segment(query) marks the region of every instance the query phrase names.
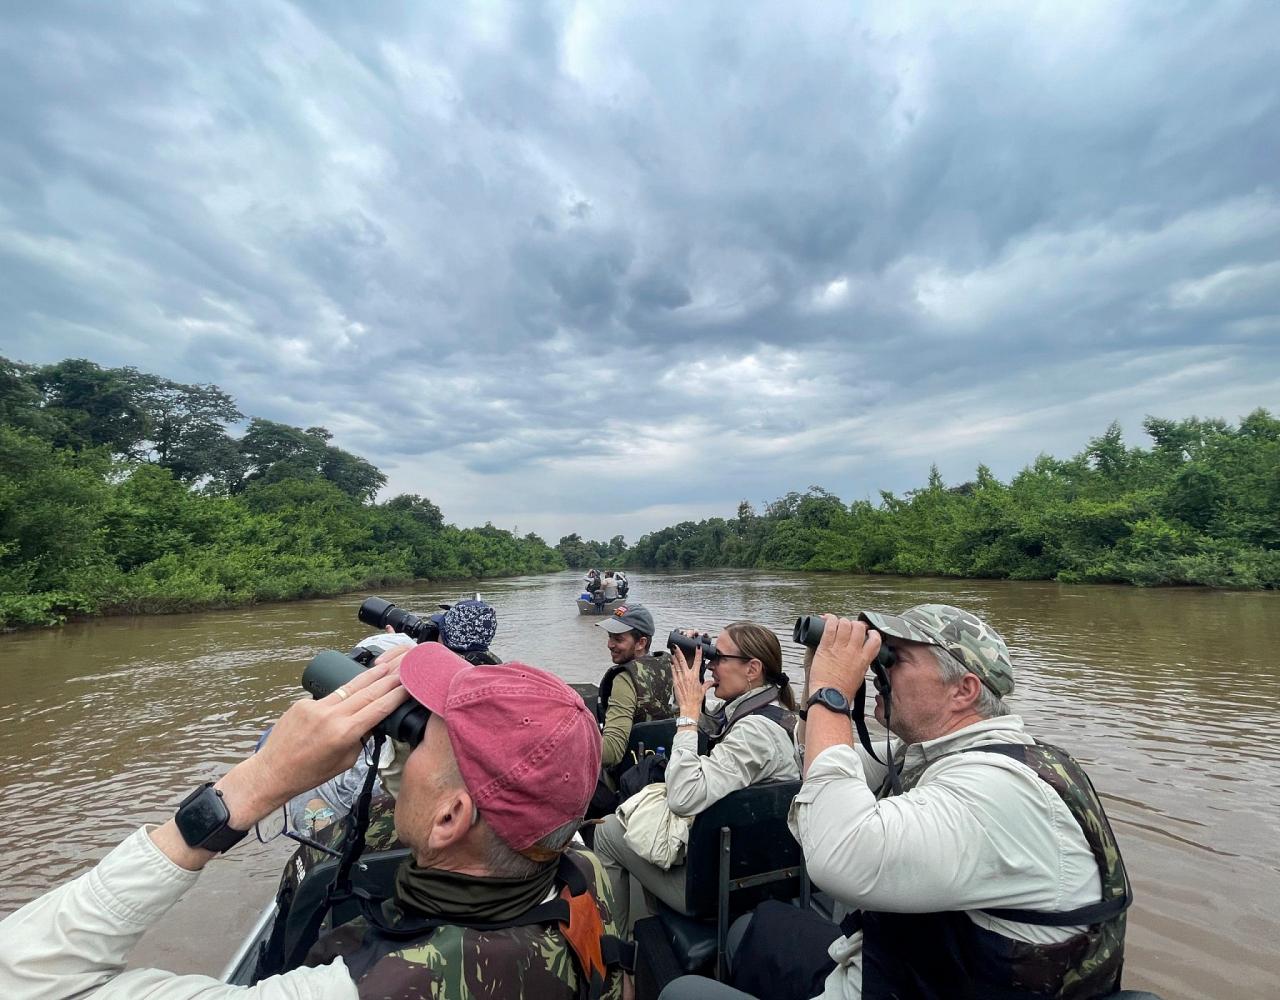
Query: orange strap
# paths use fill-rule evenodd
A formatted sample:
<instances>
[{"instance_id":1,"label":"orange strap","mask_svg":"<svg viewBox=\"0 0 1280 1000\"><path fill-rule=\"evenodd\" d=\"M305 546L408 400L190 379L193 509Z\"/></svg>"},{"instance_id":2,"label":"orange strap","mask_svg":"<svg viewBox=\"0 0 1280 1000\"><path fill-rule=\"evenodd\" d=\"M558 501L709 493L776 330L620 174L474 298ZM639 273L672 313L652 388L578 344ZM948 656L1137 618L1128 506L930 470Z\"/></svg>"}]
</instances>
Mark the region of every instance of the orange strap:
<instances>
[{"instance_id":1,"label":"orange strap","mask_svg":"<svg viewBox=\"0 0 1280 1000\"><path fill-rule=\"evenodd\" d=\"M584 892L574 897L567 886L561 890L560 898L568 903L570 917L568 925L562 922L558 925L577 958L588 980L594 979L598 975L602 980L608 975L602 952L602 940L605 930L596 901L590 892Z\"/></svg>"}]
</instances>

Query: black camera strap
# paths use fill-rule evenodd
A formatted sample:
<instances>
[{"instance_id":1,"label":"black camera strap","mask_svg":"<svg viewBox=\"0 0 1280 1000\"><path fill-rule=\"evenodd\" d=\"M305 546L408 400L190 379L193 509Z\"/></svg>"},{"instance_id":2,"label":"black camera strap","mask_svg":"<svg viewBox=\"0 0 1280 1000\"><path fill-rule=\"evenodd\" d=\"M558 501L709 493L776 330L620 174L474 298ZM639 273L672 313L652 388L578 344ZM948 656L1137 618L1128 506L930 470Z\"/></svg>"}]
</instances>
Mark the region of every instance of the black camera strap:
<instances>
[{"instance_id":1,"label":"black camera strap","mask_svg":"<svg viewBox=\"0 0 1280 1000\"><path fill-rule=\"evenodd\" d=\"M885 710L886 743L885 758L881 759L873 748L865 718L866 694L866 683L865 678L855 693L851 713L859 741L870 756L888 769L887 780L893 794L901 794L901 779L902 763L894 760L891 747L891 734L888 728L891 721L892 694L888 671L873 665L873 670L879 683Z\"/></svg>"},{"instance_id":2,"label":"black camera strap","mask_svg":"<svg viewBox=\"0 0 1280 1000\"><path fill-rule=\"evenodd\" d=\"M321 927L334 906L352 897L355 893L351 877L351 870L364 850L370 817L370 805L378 772L377 762L380 758L385 738L381 733L374 733L372 755L373 765L369 767L360 794L353 807L341 850L341 858L333 880L326 890L324 901L309 915L306 925L293 946L284 964L285 972L301 966L310 950L318 940Z\"/></svg>"}]
</instances>

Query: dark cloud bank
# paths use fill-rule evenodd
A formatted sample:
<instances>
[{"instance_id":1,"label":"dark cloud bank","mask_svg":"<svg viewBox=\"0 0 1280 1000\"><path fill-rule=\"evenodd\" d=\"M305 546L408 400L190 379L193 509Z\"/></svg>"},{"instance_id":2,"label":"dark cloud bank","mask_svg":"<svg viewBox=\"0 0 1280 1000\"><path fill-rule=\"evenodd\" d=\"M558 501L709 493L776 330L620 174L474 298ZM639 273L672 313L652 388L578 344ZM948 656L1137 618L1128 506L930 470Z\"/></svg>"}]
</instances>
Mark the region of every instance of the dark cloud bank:
<instances>
[{"instance_id":1,"label":"dark cloud bank","mask_svg":"<svg viewBox=\"0 0 1280 1000\"><path fill-rule=\"evenodd\" d=\"M841 12L833 5L647 6L605 18L587 4L378 7L260 2L244 4L18 5L0 27L0 311L6 355L33 362L76 355L222 385L247 412L304 426L319 423L390 473L392 489L430 494L453 520L561 534L628 535L819 483L849 499L921 484L932 461L954 482L982 462L1006 476L1040 452L1073 453L1115 417L1135 436L1143 414L1239 416L1256 406L1280 406L1280 84L1274 57L1280 9L1269 3L996 4Z\"/></svg>"}]
</instances>

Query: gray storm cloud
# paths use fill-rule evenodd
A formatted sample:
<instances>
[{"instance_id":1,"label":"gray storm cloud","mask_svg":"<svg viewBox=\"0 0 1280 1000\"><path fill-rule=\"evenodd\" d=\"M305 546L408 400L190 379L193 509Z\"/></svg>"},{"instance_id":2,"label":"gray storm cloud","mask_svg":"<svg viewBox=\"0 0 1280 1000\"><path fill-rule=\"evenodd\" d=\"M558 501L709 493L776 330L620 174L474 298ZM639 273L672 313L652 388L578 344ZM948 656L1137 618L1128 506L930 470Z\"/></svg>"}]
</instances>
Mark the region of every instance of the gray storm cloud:
<instances>
[{"instance_id":1,"label":"gray storm cloud","mask_svg":"<svg viewBox=\"0 0 1280 1000\"><path fill-rule=\"evenodd\" d=\"M406 5L401 9L260 1L241 5L19 5L0 26L0 287L6 355L33 362L74 355L222 385L248 413L307 426L320 423L389 473L392 490L430 494L452 519L561 534L628 535L819 483L849 499L919 485L933 461L955 482L984 462L1006 476L1041 452L1073 453L1115 417L1134 435L1144 414L1235 416L1280 402L1280 115L1272 39L1280 35L1280 10L1269 3L882 5L866 12L820 4L619 8L606 16L595 4Z\"/></svg>"}]
</instances>

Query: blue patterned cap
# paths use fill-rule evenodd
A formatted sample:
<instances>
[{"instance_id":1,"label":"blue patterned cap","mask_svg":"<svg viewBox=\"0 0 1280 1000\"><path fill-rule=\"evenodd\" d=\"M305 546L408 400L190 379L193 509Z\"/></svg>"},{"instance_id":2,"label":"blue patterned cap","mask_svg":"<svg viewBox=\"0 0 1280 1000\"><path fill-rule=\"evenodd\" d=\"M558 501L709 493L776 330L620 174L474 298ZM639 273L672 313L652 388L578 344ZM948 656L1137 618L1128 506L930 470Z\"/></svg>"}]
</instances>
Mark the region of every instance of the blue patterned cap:
<instances>
[{"instance_id":1,"label":"blue patterned cap","mask_svg":"<svg viewBox=\"0 0 1280 1000\"><path fill-rule=\"evenodd\" d=\"M444 645L458 653L486 651L496 634L498 621L495 609L483 600L468 599L460 601L442 613L432 616L440 631L440 640Z\"/></svg>"}]
</instances>

